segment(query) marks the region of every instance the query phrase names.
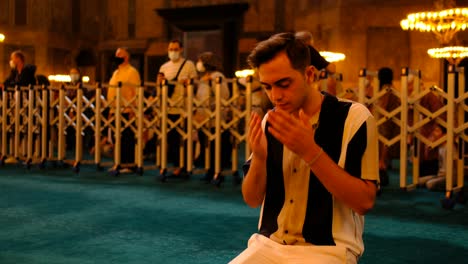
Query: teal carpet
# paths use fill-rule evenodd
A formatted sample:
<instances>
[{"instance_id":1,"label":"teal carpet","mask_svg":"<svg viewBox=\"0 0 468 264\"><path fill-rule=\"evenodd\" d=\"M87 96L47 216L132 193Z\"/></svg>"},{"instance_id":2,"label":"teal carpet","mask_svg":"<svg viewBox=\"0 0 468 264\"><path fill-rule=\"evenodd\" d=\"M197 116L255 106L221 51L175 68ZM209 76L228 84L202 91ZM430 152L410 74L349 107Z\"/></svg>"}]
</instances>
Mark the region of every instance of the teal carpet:
<instances>
[{"instance_id":1,"label":"teal carpet","mask_svg":"<svg viewBox=\"0 0 468 264\"><path fill-rule=\"evenodd\" d=\"M256 229L259 209L251 209L243 203L239 187L232 186L229 177L221 189L197 181L200 176L193 176L190 181L171 180L164 184L154 181L155 171L149 171L143 176L123 175L118 178L109 177L105 172L96 172L90 167L84 167L79 175L73 174L70 169L52 169L40 170L36 168L29 170L10 165L0 168L0 264L15 263L81 263L226 263L245 248L248 238ZM458 204L452 211L441 209L439 199L444 195L420 189L407 193L397 189L397 176L392 174L391 185L378 200L374 209L366 218L365 238L366 250L360 263L466 263L468 256L468 208Z\"/></svg>"}]
</instances>

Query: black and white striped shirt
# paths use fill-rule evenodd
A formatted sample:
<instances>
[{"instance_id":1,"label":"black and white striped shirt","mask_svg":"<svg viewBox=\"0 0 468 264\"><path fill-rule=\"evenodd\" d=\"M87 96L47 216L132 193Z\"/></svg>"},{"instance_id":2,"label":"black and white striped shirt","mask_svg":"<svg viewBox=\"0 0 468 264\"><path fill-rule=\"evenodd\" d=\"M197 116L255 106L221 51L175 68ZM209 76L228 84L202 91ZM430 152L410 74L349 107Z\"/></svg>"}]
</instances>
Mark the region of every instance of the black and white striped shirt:
<instances>
[{"instance_id":1,"label":"black and white striped shirt","mask_svg":"<svg viewBox=\"0 0 468 264\"><path fill-rule=\"evenodd\" d=\"M264 129L268 144L267 171L267 182L266 191L259 222L259 233L279 243L287 245L305 245L309 244L329 246L338 245L343 246L361 255L364 249L362 237L364 225L364 217L356 213L350 208L332 196L301 158L285 147L268 132L267 115L264 119ZM378 181L378 165L377 132L374 118L365 106L326 94L320 112L311 123L318 122L315 137L315 141L331 159L353 176L365 180ZM246 165L245 172L249 169Z\"/></svg>"}]
</instances>

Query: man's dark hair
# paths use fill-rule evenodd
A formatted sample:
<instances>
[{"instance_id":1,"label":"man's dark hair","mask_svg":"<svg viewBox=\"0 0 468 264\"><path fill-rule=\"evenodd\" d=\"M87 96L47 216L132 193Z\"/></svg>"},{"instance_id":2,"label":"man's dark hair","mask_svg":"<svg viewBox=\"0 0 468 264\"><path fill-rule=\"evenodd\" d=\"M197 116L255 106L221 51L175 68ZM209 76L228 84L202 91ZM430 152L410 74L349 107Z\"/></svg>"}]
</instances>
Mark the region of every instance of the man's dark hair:
<instances>
[{"instance_id":1,"label":"man's dark hair","mask_svg":"<svg viewBox=\"0 0 468 264\"><path fill-rule=\"evenodd\" d=\"M14 56L19 58L24 64L25 60L25 56L24 53L20 50L17 50L13 52L13 54Z\"/></svg>"},{"instance_id":2,"label":"man's dark hair","mask_svg":"<svg viewBox=\"0 0 468 264\"><path fill-rule=\"evenodd\" d=\"M290 62L292 67L296 70L302 72L309 66L310 60L310 52L307 44L300 39L296 38L295 33L280 33L272 36L268 39L258 43L248 57L248 63L253 68L257 68L261 65L268 62L281 52L285 51Z\"/></svg>"},{"instance_id":3,"label":"man's dark hair","mask_svg":"<svg viewBox=\"0 0 468 264\"><path fill-rule=\"evenodd\" d=\"M169 42L171 43L178 43L179 45L179 47L183 48L183 44L180 40L176 39L174 39Z\"/></svg>"}]
</instances>

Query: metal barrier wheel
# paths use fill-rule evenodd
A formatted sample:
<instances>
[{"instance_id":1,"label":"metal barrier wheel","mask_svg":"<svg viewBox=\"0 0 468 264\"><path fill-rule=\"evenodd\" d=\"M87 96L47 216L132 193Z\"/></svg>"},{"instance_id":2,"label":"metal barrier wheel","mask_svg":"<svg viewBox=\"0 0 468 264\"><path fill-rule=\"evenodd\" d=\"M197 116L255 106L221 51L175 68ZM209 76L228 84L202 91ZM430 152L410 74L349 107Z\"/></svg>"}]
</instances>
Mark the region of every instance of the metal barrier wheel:
<instances>
[{"instance_id":1,"label":"metal barrier wheel","mask_svg":"<svg viewBox=\"0 0 468 264\"><path fill-rule=\"evenodd\" d=\"M75 162L75 164L73 166L72 170L73 172L78 174L80 171L80 162Z\"/></svg>"},{"instance_id":2,"label":"metal barrier wheel","mask_svg":"<svg viewBox=\"0 0 468 264\"><path fill-rule=\"evenodd\" d=\"M158 178L157 179L161 182L166 182L167 180L167 169L164 169L160 171L160 174Z\"/></svg>"},{"instance_id":3,"label":"metal barrier wheel","mask_svg":"<svg viewBox=\"0 0 468 264\"><path fill-rule=\"evenodd\" d=\"M23 163L24 167L29 170L30 170L32 165L32 161L33 160L29 159Z\"/></svg>"},{"instance_id":4,"label":"metal barrier wheel","mask_svg":"<svg viewBox=\"0 0 468 264\"><path fill-rule=\"evenodd\" d=\"M450 191L448 192L446 192L446 197L443 199L441 199L441 204L442 208L451 210L452 209L453 209L456 203L456 201L453 197L453 193Z\"/></svg>"},{"instance_id":5,"label":"metal barrier wheel","mask_svg":"<svg viewBox=\"0 0 468 264\"><path fill-rule=\"evenodd\" d=\"M120 166L118 165L116 165L113 167L108 171L109 175L110 176L114 177L118 177L120 174Z\"/></svg>"},{"instance_id":6,"label":"metal barrier wheel","mask_svg":"<svg viewBox=\"0 0 468 264\"><path fill-rule=\"evenodd\" d=\"M205 175L199 180L205 182L207 184L211 182L213 178L213 171L209 169L210 170L206 170Z\"/></svg>"},{"instance_id":7,"label":"metal barrier wheel","mask_svg":"<svg viewBox=\"0 0 468 264\"><path fill-rule=\"evenodd\" d=\"M456 204L455 199L451 198L445 198L441 200L441 204L442 208L451 210L452 209L454 208L455 204Z\"/></svg>"},{"instance_id":8,"label":"metal barrier wheel","mask_svg":"<svg viewBox=\"0 0 468 264\"><path fill-rule=\"evenodd\" d=\"M224 180L224 176L222 176L219 172L217 175L216 173L212 181L211 182L214 186L218 187L222 187L221 186L225 179Z\"/></svg>"}]
</instances>

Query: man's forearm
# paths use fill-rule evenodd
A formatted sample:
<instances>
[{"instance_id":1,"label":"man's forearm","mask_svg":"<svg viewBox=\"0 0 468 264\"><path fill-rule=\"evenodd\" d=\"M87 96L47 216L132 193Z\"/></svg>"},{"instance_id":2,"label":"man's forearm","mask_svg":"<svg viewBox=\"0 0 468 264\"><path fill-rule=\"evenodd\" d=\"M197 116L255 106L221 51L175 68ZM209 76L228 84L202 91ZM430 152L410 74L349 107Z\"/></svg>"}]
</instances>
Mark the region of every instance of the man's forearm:
<instances>
[{"instance_id":1,"label":"man's forearm","mask_svg":"<svg viewBox=\"0 0 468 264\"><path fill-rule=\"evenodd\" d=\"M266 187L266 161L258 159L253 156L250 167L248 172L243 182L242 189L243 196L245 201L249 206L253 207L257 207L261 205L263 201L265 193Z\"/></svg>"},{"instance_id":2,"label":"man's forearm","mask_svg":"<svg viewBox=\"0 0 468 264\"><path fill-rule=\"evenodd\" d=\"M339 166L327 155L324 153L309 167L319 179L326 189L336 198L347 205L359 214L363 215L369 211L373 207L376 194L376 185L370 181L360 179L352 176Z\"/></svg>"}]
</instances>

